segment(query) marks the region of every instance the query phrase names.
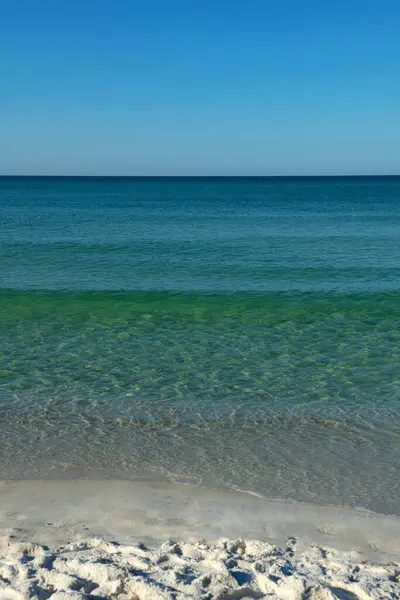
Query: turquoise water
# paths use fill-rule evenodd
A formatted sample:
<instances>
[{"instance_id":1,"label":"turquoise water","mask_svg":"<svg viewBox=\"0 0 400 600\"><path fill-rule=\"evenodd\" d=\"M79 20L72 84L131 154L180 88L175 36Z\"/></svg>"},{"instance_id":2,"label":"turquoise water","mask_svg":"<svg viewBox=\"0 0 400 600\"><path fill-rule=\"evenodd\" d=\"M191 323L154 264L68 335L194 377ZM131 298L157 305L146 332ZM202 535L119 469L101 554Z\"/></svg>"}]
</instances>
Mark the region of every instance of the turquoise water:
<instances>
[{"instance_id":1,"label":"turquoise water","mask_svg":"<svg viewBox=\"0 0 400 600\"><path fill-rule=\"evenodd\" d=\"M65 477L165 477L219 487L238 487L278 498L369 507L382 512L400 512L400 178L204 179L0 178L0 478Z\"/></svg>"}]
</instances>

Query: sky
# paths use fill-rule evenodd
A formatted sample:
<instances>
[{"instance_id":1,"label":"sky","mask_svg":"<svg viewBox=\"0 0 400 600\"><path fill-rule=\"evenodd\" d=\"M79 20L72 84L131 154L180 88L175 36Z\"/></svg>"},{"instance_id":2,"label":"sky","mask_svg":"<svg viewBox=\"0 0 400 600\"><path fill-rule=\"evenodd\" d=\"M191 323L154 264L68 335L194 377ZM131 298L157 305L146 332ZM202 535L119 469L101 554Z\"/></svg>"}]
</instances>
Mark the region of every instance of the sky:
<instances>
[{"instance_id":1,"label":"sky","mask_svg":"<svg viewBox=\"0 0 400 600\"><path fill-rule=\"evenodd\" d=\"M107 175L259 175L400 174L400 2L396 0L73 0L0 0L0 174Z\"/></svg>"}]
</instances>

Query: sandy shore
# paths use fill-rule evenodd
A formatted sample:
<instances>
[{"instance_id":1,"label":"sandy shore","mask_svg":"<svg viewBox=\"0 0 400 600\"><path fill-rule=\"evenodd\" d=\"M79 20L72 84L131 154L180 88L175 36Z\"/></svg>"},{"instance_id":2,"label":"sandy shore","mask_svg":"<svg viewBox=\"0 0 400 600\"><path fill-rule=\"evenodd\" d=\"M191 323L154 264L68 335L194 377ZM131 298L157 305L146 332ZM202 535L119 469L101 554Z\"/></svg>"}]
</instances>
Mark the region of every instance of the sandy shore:
<instances>
[{"instance_id":1,"label":"sandy shore","mask_svg":"<svg viewBox=\"0 0 400 600\"><path fill-rule=\"evenodd\" d=\"M0 483L0 600L30 598L47 599L110 598L150 600L188 598L234 600L243 598L324 599L365 600L369 598L400 599L400 519L366 511L271 501L243 493L211 490L161 482L95 481L73 480L69 481L10 481Z\"/></svg>"},{"instance_id":2,"label":"sandy shore","mask_svg":"<svg viewBox=\"0 0 400 600\"><path fill-rule=\"evenodd\" d=\"M149 549L142 545L130 546L94 539L78 542L53 550L29 543L20 543L3 539L3 550L0 560L0 598L14 600L28 598L51 598L55 600L78 600L86 598L103 598L160 600L189 598L234 600L244 598L272 598L290 600L326 600L330 599L365 600L369 598L400 598L400 567L394 564L383 566L361 561L357 553L345 553L321 547L313 547L302 553L296 551L296 540L292 538L281 548L260 541L222 540L212 543L202 541L181 543L167 542L155 548Z\"/></svg>"}]
</instances>

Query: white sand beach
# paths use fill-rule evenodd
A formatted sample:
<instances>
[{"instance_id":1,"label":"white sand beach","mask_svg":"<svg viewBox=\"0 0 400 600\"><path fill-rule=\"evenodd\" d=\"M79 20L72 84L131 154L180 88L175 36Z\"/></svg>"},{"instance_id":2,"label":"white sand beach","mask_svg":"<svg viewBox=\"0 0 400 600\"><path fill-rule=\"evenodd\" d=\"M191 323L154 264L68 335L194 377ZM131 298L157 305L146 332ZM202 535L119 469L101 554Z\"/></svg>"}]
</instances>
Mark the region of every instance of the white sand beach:
<instances>
[{"instance_id":1,"label":"white sand beach","mask_svg":"<svg viewBox=\"0 0 400 600\"><path fill-rule=\"evenodd\" d=\"M147 481L123 481L56 480L52 481L9 481L0 483L0 599L15 600L26 598L78 600L82 598L159 599L196 598L234 600L243 598L316 599L337 598L351 600L374 598L400 598L400 519L363 510L316 506L268 500L240 492L212 490L165 482Z\"/></svg>"}]
</instances>

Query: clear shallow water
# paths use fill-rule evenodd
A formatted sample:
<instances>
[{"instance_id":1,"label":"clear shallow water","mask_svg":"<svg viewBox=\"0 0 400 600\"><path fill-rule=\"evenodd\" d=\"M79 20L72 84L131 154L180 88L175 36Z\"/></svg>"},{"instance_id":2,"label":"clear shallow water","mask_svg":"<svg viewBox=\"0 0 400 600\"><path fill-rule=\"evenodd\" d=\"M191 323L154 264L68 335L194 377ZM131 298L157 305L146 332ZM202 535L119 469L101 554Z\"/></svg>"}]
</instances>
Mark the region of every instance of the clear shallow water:
<instances>
[{"instance_id":1,"label":"clear shallow water","mask_svg":"<svg viewBox=\"0 0 400 600\"><path fill-rule=\"evenodd\" d=\"M0 178L0 437L0 477L110 476L115 477L164 476L217 486L236 486L276 497L317 502L364 506L378 511L400 513L400 178L254 179L138 179Z\"/></svg>"}]
</instances>

